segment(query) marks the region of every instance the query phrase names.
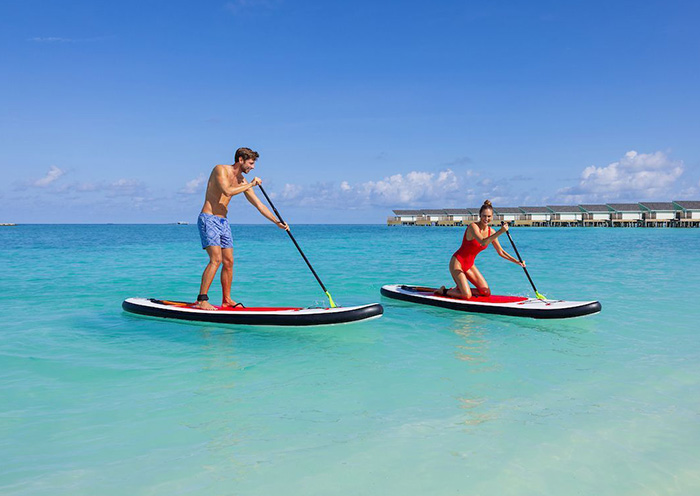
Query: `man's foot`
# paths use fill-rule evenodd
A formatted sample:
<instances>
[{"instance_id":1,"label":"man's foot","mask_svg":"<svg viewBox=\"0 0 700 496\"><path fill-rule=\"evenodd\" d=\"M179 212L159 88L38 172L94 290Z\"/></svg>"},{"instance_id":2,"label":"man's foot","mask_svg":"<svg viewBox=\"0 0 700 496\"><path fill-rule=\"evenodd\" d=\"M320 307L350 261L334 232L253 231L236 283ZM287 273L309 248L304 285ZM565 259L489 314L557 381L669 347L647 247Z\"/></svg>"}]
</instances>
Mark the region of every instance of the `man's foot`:
<instances>
[{"instance_id":1,"label":"man's foot","mask_svg":"<svg viewBox=\"0 0 700 496\"><path fill-rule=\"evenodd\" d=\"M216 308L207 301L197 301L194 306L197 308L205 310L217 310Z\"/></svg>"},{"instance_id":2,"label":"man's foot","mask_svg":"<svg viewBox=\"0 0 700 496\"><path fill-rule=\"evenodd\" d=\"M233 308L239 305L239 304L230 298L226 299L223 299L222 302L221 308Z\"/></svg>"}]
</instances>

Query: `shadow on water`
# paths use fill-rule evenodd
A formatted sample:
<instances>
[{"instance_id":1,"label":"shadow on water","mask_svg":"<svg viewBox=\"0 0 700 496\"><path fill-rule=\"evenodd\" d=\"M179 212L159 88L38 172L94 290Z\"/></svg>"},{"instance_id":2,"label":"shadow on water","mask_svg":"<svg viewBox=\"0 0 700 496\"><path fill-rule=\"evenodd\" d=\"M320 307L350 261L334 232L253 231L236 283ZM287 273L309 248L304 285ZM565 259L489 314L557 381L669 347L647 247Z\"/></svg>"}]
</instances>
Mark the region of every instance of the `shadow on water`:
<instances>
[{"instance_id":1,"label":"shadow on water","mask_svg":"<svg viewBox=\"0 0 700 496\"><path fill-rule=\"evenodd\" d=\"M597 318L600 314L568 319L538 319L489 314L484 314L460 312L444 308L425 305L418 306L412 303L383 298L382 303L385 309L385 313L390 313L392 308L414 308L429 315L443 318L451 316L456 325L464 323L488 327L522 328L537 332L550 333L563 337L569 336L573 333L586 333L598 331ZM492 322L495 326L488 326Z\"/></svg>"},{"instance_id":2,"label":"shadow on water","mask_svg":"<svg viewBox=\"0 0 700 496\"><path fill-rule=\"evenodd\" d=\"M282 326L253 326L226 324L216 324L192 322L137 315L125 312L116 315L96 314L89 324L92 328L101 328L105 337L121 339L144 338L172 341L182 344L201 344L202 340L215 342L221 346L227 346L242 342L259 345L271 342L275 348L296 344L310 345L314 343L320 345L338 343L364 343L371 344L379 340L378 318L373 321L321 326L298 327ZM113 320L114 324L104 325L107 320Z\"/></svg>"}]
</instances>

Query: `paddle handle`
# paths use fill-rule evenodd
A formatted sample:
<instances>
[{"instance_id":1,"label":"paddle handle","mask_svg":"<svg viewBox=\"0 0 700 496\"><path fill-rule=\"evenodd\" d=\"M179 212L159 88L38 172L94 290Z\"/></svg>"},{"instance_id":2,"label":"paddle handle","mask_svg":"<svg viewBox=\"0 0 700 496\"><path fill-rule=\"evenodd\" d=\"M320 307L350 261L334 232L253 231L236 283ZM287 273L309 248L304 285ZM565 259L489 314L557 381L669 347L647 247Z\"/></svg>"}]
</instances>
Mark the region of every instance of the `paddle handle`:
<instances>
[{"instance_id":1,"label":"paddle handle","mask_svg":"<svg viewBox=\"0 0 700 496\"><path fill-rule=\"evenodd\" d=\"M511 236L509 231L507 229L506 233L515 252L518 259L523 264L523 260L519 253L519 252ZM536 294L539 295L539 293L526 267L522 267L528 279Z\"/></svg>"},{"instance_id":2,"label":"paddle handle","mask_svg":"<svg viewBox=\"0 0 700 496\"><path fill-rule=\"evenodd\" d=\"M285 230L301 255L303 259L309 268L331 303L331 307L337 307L325 286L319 277L307 258L299 245L289 229ZM282 223L285 223L281 215L274 205L270 198L261 184L258 184L259 187L268 202L272 208L275 214Z\"/></svg>"}]
</instances>

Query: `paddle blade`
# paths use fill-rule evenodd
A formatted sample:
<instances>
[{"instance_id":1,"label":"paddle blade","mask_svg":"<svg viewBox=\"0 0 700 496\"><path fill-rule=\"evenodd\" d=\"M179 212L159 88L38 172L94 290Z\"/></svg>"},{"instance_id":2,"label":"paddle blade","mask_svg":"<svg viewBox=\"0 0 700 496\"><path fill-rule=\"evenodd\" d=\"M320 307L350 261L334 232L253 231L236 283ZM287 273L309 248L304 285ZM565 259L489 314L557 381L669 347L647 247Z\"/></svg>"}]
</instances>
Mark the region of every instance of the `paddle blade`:
<instances>
[{"instance_id":1,"label":"paddle blade","mask_svg":"<svg viewBox=\"0 0 700 496\"><path fill-rule=\"evenodd\" d=\"M546 297L538 292L536 290L536 295L537 299L544 300L546 300Z\"/></svg>"},{"instance_id":2,"label":"paddle blade","mask_svg":"<svg viewBox=\"0 0 700 496\"><path fill-rule=\"evenodd\" d=\"M332 297L328 291L325 292L325 293L328 298L330 303L330 307L332 308L336 308L337 306L333 300Z\"/></svg>"}]
</instances>

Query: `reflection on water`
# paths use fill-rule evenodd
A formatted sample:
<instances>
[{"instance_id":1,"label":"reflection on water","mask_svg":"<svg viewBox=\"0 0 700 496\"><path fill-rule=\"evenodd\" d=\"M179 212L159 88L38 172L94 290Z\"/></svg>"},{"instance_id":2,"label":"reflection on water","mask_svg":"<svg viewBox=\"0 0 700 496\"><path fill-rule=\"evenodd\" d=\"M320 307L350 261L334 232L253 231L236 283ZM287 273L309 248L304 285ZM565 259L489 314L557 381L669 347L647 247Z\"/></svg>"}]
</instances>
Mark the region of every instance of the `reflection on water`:
<instances>
[{"instance_id":1,"label":"reflection on water","mask_svg":"<svg viewBox=\"0 0 700 496\"><path fill-rule=\"evenodd\" d=\"M463 361L471 362L475 364L483 364L487 363L487 358L485 354L488 348L488 343L484 337L482 332L470 322L464 323L459 327L452 329L452 332L461 338L462 344L457 345L457 351L455 354L456 358Z\"/></svg>"},{"instance_id":2,"label":"reflection on water","mask_svg":"<svg viewBox=\"0 0 700 496\"><path fill-rule=\"evenodd\" d=\"M455 358L459 361L467 364L469 374L487 372L495 368L495 363L489 361L488 351L489 347L489 342L481 328L476 324L474 316L465 316L456 320L456 325L451 328L451 332L460 338L459 342L456 346ZM477 426L496 418L494 412L486 410L487 399L480 395L475 395L474 392L461 394L457 399L461 419L459 423L468 426Z\"/></svg>"}]
</instances>

